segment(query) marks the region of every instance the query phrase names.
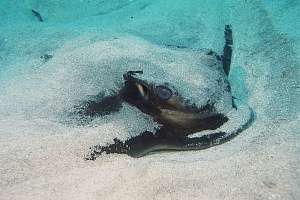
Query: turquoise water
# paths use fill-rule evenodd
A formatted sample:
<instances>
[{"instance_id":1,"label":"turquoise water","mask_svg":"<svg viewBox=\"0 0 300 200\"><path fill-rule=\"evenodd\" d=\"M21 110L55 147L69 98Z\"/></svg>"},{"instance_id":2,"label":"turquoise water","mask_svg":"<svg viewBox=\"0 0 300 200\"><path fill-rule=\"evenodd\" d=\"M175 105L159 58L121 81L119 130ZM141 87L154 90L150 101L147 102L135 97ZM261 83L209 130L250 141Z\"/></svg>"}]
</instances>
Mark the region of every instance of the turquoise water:
<instances>
[{"instance_id":1,"label":"turquoise water","mask_svg":"<svg viewBox=\"0 0 300 200\"><path fill-rule=\"evenodd\" d=\"M275 104L284 104L288 108L296 98L295 87L297 81L299 69L299 31L300 26L298 18L297 8L299 8L297 1L251 1L245 1L238 3L230 1L190 1L183 3L179 1L167 1L125 0L123 1L55 1L51 2L45 1L25 1L21 3L13 1L2 1L1 10L1 55L1 79L7 79L10 74L14 74L33 66L25 63L31 59L37 59L42 55L53 52L66 42L76 37L85 35L87 40L96 41L102 38L116 37L122 35L132 35L141 37L158 44L166 45L180 45L192 48L211 48L221 53L223 42L223 30L224 24L232 24L234 31L235 48L232 72L230 78L232 82L237 82L236 87L232 87L239 97L246 98L258 83L263 81L271 87L275 87L273 93L290 93L283 96L290 95L291 103L285 103L290 99L273 100ZM37 10L45 21L41 22L32 14L31 9ZM287 108L285 115L290 115L295 109ZM277 87L278 81L283 82L284 86ZM250 79L247 87L245 83L246 77Z\"/></svg>"},{"instance_id":2,"label":"turquoise water","mask_svg":"<svg viewBox=\"0 0 300 200\"><path fill-rule=\"evenodd\" d=\"M241 1L225 0L94 0L50 1L28 0L1 0L0 8L0 142L3 147L0 162L1 178L0 195L12 199L19 197L30 199L40 199L36 194L58 190L46 198L77 199L96 199L97 195L105 199L105 191L113 191L114 186L119 189L109 199L120 197L129 198L132 194L137 200L140 194L147 194L149 199L153 199L157 193L140 189L126 189L110 179L110 183L104 184L93 176L98 167L103 171L115 168L116 172L108 173L108 177L123 177L122 181L134 188L146 181L152 187L164 187L173 192L162 193L157 199L172 199L169 193L174 193L173 199L181 199L184 194L190 199L198 199L192 195L196 193L204 199L300 199L299 186L299 127L296 123L299 119L300 13L300 2L296 0L249 0ZM248 131L236 140L222 148L206 151L202 153L159 155L138 162L122 157L109 157L95 165L89 164L92 169L86 169L86 176L93 181L84 180L85 189L78 191L78 196L66 195L74 192L81 183L69 177L65 191L58 186L65 180L60 178L56 184L52 182L57 172L62 178L68 164L73 173L80 177L85 173L78 168L87 166L80 159L88 147L98 142L103 143L110 141L116 135L124 139L133 131L139 132L140 127L148 127L149 120L137 114L135 110L125 109L121 114L96 121L89 127L70 127L63 123L62 113L74 106L74 102L82 99L87 95L97 94L103 87L111 86L110 80L97 66L97 50L101 54L100 41L109 41L115 38L131 38L127 44L135 46L141 39L163 48L167 45L182 46L192 49L210 48L221 54L223 49L223 32L225 23L233 26L234 52L229 78L234 96L254 109L256 116L256 123ZM133 182L131 176L143 174L145 170L149 173L139 179L138 183ZM46 54L54 56L47 63L40 57ZM154 180L165 174L166 185ZM43 182L41 177L45 177L46 186L39 188L34 185ZM182 165L177 163L190 163L185 172L181 171ZM39 12L44 22L32 13L32 9ZM61 155L65 146L68 151L66 158ZM128 55L134 57L139 54L129 50ZM124 122L124 117L133 118L132 122ZM186 193L171 189L182 187ZM236 190L230 190L230 184L236 184ZM49 167L50 173L43 172L43 167ZM110 44L106 46L112 49L117 48ZM245 177L245 183L238 182ZM116 49L112 55L119 54ZM58 162L57 167L52 161ZM100 173L100 177L107 177Z\"/></svg>"}]
</instances>

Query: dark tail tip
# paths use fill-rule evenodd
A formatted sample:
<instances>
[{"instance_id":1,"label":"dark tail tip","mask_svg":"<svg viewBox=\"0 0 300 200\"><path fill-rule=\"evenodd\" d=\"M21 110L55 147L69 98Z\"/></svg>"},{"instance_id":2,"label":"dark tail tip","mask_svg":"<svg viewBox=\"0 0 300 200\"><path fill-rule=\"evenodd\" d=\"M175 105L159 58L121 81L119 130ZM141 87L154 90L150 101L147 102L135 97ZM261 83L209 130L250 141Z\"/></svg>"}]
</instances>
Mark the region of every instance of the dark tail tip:
<instances>
[{"instance_id":1,"label":"dark tail tip","mask_svg":"<svg viewBox=\"0 0 300 200\"><path fill-rule=\"evenodd\" d=\"M224 35L225 39L225 43L223 51L222 61L223 63L223 67L224 71L227 76L229 75L231 62L232 54L232 50L233 40L232 33L232 29L231 25L225 25Z\"/></svg>"}]
</instances>

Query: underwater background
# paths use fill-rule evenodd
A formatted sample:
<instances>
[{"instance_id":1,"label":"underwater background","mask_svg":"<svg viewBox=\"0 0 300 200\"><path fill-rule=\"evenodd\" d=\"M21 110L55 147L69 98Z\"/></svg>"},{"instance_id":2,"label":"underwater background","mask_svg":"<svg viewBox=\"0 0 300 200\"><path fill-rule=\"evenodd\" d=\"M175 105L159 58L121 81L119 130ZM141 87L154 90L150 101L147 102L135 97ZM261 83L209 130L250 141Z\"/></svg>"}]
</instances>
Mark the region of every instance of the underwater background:
<instances>
[{"instance_id":1,"label":"underwater background","mask_svg":"<svg viewBox=\"0 0 300 200\"><path fill-rule=\"evenodd\" d=\"M300 90L299 86L300 40L300 2L296 0L245 0L241 1L225 0L72 0L1 0L0 5L0 194L1 199L161 199L300 199L300 137L299 126ZM231 24L233 28L234 52L229 78L234 96L254 108L256 118L254 124L233 140L222 145L201 151L155 154L138 159L134 159L124 155L106 155L91 163L82 159L90 146L111 141L116 135L122 138L128 137L132 131L138 132L140 128L148 126L148 121L132 110L126 108L120 113L96 120L91 126L73 126L62 113L74 106L74 101L82 100L86 95L97 94L101 88L111 84L101 75L102 69L93 64L97 55L96 47L98 42L129 36L128 45L135 45L135 39L141 38L159 46L182 46L193 49L210 48L222 54L224 42L224 24ZM129 52L133 57L139 52ZM54 56L48 60L45 55ZM34 14L32 10L36 11L41 15Z\"/></svg>"}]
</instances>

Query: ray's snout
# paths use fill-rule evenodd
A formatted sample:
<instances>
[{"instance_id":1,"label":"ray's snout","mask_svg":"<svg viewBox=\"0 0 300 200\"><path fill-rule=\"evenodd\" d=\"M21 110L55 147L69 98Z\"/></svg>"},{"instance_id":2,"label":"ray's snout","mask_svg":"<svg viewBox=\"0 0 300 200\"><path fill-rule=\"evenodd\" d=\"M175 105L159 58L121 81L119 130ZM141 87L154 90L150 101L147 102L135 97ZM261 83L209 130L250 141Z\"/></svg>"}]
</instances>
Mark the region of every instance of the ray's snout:
<instances>
[{"instance_id":1,"label":"ray's snout","mask_svg":"<svg viewBox=\"0 0 300 200\"><path fill-rule=\"evenodd\" d=\"M136 71L127 71L127 72L123 74L123 77L125 81L131 80L135 77L132 77L136 74L143 74L143 71L142 70L138 70Z\"/></svg>"}]
</instances>

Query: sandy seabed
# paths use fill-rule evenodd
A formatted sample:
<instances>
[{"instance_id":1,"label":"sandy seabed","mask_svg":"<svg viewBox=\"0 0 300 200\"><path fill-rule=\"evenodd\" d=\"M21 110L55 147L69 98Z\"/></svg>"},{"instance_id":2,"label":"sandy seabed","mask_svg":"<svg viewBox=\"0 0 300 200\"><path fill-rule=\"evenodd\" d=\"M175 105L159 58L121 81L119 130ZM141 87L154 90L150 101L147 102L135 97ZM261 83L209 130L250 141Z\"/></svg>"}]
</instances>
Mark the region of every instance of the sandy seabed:
<instances>
[{"instance_id":1,"label":"sandy seabed","mask_svg":"<svg viewBox=\"0 0 300 200\"><path fill-rule=\"evenodd\" d=\"M298 11L300 7L296 1L285 1L281 0L276 3L255 0L242 2L216 0L203 2L191 1L183 5L179 0L94 1L83 4L82 1L40 2L32 0L23 3L12 1L4 1L0 3L1 13L0 52L0 196L1 200L77 199L84 200L93 199L260 199L284 199L293 200L300 199L299 77L300 33L294 30L300 30ZM131 131L138 132L140 127L146 127L149 120L140 115L133 109L126 107L119 113L94 121L91 126L77 126L66 123L60 113L74 105L72 100L81 98L88 94L97 94L104 81L98 74L101 70L91 58L92 46L98 42L126 36L140 37L158 45L182 45L191 48L205 47L222 51L224 25L230 23L234 28L234 56L230 78L234 95L246 102L255 110L255 122L237 137L225 144L201 151L159 153L137 159L122 155L103 155L95 161L87 161L83 159L90 146L110 141L116 136L126 139ZM33 8L38 10L45 19L44 23L39 23L29 10ZM51 61L45 62L39 57L45 54L55 55ZM72 66L82 66L74 72ZM129 52L133 56L140 52ZM136 44L132 40L130 45Z\"/></svg>"},{"instance_id":2,"label":"sandy seabed","mask_svg":"<svg viewBox=\"0 0 300 200\"><path fill-rule=\"evenodd\" d=\"M56 133L46 135L40 132L32 134L34 130L30 122L14 128L29 128L17 136L1 137L1 199L134 199L298 199L300 194L298 189L299 181L299 138L293 134L288 137L282 136L298 129L297 120L290 122L281 122L281 124L269 124L256 122L253 126L229 143L202 151L155 154L137 159L131 158L125 155L105 155L95 161L83 161L86 144L97 134L80 134L81 130L77 130L67 135ZM1 121L1 127L11 126L9 121ZM61 129L62 133L68 131Z\"/></svg>"}]
</instances>

